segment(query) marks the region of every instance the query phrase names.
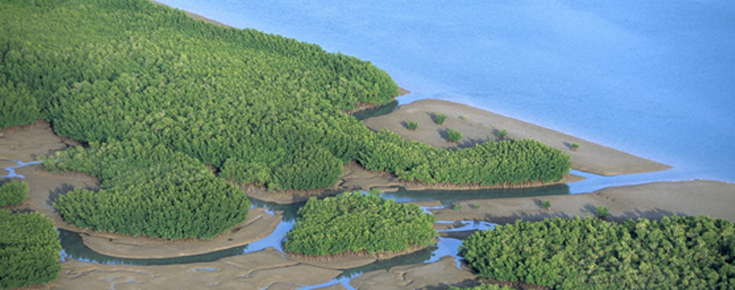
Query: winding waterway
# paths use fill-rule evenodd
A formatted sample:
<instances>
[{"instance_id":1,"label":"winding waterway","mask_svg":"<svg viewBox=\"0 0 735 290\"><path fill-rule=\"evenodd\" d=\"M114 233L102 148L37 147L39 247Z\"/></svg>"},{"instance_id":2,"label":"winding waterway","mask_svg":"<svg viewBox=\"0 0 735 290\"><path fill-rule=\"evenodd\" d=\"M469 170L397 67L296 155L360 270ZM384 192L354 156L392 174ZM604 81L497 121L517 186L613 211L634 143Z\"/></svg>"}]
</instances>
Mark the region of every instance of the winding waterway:
<instances>
[{"instance_id":1,"label":"winding waterway","mask_svg":"<svg viewBox=\"0 0 735 290\"><path fill-rule=\"evenodd\" d=\"M369 2L276 0L272 1L216 0L158 0L168 5L193 12L235 27L256 29L318 44L329 51L340 52L367 60L386 70L402 86L413 93L398 99L401 104L424 98L443 99L474 106L549 128L673 166L669 171L608 177L573 171L587 179L580 182L529 189L483 190L455 192L443 191L396 192L383 194L400 202L436 200L449 204L458 200L524 196L578 194L613 186L639 184L656 181L708 179L735 183L735 76L735 1L645 1L641 2L597 1L483 1L422 3L390 0L377 3ZM255 206L284 211L283 220L271 237L249 245L197 256L171 259L123 259L101 255L85 249L77 234L60 231L65 257L100 263L153 265L207 261L281 245L282 236L292 227L297 205L286 207L256 202ZM310 290L339 283L350 290L349 281L360 273L399 265L431 262L445 255L455 255L459 240L443 237L436 248L346 271L339 277L327 283L303 288ZM371 114L390 112L400 103L394 103ZM13 169L33 163L20 163L7 169L15 177ZM470 223L469 227L486 228L491 225Z\"/></svg>"}]
</instances>

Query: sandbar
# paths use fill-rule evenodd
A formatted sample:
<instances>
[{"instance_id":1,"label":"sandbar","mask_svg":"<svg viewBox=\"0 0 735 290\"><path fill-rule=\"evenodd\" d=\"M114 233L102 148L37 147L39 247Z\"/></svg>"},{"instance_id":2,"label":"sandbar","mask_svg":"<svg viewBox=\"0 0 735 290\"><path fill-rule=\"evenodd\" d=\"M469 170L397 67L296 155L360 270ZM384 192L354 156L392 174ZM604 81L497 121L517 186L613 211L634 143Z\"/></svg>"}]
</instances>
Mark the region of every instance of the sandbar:
<instances>
[{"instance_id":1,"label":"sandbar","mask_svg":"<svg viewBox=\"0 0 735 290\"><path fill-rule=\"evenodd\" d=\"M386 115L366 119L362 122L370 129L377 131L387 128L396 133L406 140L416 140L440 148L452 149L468 147L491 140L498 140L497 133L502 130L506 130L508 134L505 138L520 139L530 138L564 151L570 155L574 169L606 176L658 171L672 168L670 166L633 155L556 131L473 107L448 101L427 99L412 102L408 104L399 106L396 111ZM457 143L450 143L445 139L446 131L451 128L461 132L464 137ZM435 123L433 117L439 113L448 116L443 126ZM419 123L418 129L414 131L408 130L405 123L410 121ZM570 147L573 142L581 145L577 152L572 151Z\"/></svg>"},{"instance_id":2,"label":"sandbar","mask_svg":"<svg viewBox=\"0 0 735 290\"><path fill-rule=\"evenodd\" d=\"M493 199L487 200L471 200L454 203L463 206L458 211L449 207L432 211L439 220L478 220L501 224L512 223L519 219L527 221L537 221L553 217L571 218L578 217L595 217L595 207L604 206L609 209L610 216L608 220L619 222L629 219L641 217L651 219L659 219L665 216L694 216L705 215L715 218L720 218L735 222L735 184L716 181L700 180L691 181L659 182L635 185L612 187L585 194ZM541 207L541 201L550 201L551 207L547 210Z\"/></svg>"}]
</instances>

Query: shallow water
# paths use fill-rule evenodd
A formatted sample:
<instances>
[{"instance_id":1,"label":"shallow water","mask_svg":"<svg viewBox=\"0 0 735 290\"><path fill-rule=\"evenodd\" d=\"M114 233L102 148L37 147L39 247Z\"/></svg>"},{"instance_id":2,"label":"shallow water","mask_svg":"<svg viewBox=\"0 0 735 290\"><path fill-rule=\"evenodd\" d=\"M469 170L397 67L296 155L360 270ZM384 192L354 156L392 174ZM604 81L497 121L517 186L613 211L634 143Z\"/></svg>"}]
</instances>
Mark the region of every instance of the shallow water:
<instances>
[{"instance_id":1,"label":"shallow water","mask_svg":"<svg viewBox=\"0 0 735 290\"><path fill-rule=\"evenodd\" d=\"M424 98L438 98L475 106L573 135L604 145L674 166L655 178L663 180L711 179L735 183L735 113L735 72L735 1L646 1L642 2L598 1L510 1L418 2L393 1L367 2L278 0L265 2L237 0L162 0L168 5L193 12L236 27L247 27L319 44L328 51L344 53L368 60L387 71L399 85L414 93L398 99L402 103ZM604 179L605 184L618 182Z\"/></svg>"},{"instance_id":2,"label":"shallow water","mask_svg":"<svg viewBox=\"0 0 735 290\"><path fill-rule=\"evenodd\" d=\"M587 177L585 181L537 189L464 192L400 192L385 194L400 201L437 200L447 203L463 199L491 198L513 195L574 194L594 191L609 186L637 184L655 181L709 179L735 183L735 100L735 1L659 1L631 2L609 1L519 1L416 2L397 1L365 2L325 1L159 0L168 5L193 12L236 27L247 27L319 44L328 51L344 53L368 60L387 71L402 86L413 93L398 99L401 104L424 98L443 99L474 106L586 139L604 145L670 165L675 168L661 172L611 177L572 172ZM386 269L402 263L422 263L448 254L459 245L459 240L444 238L437 248L347 271L341 277L321 286L340 284L349 287L348 281L359 273L376 269ZM296 214L287 214L282 224L290 224ZM244 249L230 249L241 254ZM277 206L265 206L277 211Z\"/></svg>"}]
</instances>

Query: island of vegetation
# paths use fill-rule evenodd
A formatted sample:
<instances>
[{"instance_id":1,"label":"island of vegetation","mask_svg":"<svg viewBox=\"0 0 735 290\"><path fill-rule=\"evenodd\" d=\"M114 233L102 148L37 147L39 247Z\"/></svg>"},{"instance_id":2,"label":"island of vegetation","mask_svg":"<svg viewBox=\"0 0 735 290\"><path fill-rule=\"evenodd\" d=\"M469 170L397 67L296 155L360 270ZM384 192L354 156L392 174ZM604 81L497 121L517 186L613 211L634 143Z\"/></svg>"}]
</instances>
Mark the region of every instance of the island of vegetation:
<instances>
[{"instance_id":1,"label":"island of vegetation","mask_svg":"<svg viewBox=\"0 0 735 290\"><path fill-rule=\"evenodd\" d=\"M644 218L630 219L618 224L594 218L580 218L568 219L556 218L535 222L522 221L473 234L460 246L460 253L480 276L501 281L515 281L559 289L733 289L735 285L735 227L731 221L706 217L679 217L675 215L655 222Z\"/></svg>"},{"instance_id":2,"label":"island of vegetation","mask_svg":"<svg viewBox=\"0 0 735 290\"><path fill-rule=\"evenodd\" d=\"M347 192L334 197L329 197L322 199L311 198L306 204L298 210L299 217L294 227L288 234L284 247L285 252L316 258L362 255L366 255L386 258L422 249L436 243L438 234L432 227L436 220L430 213L425 213L415 204L400 204L391 199L385 199L379 196L377 190L367 194L356 192Z\"/></svg>"}]
</instances>

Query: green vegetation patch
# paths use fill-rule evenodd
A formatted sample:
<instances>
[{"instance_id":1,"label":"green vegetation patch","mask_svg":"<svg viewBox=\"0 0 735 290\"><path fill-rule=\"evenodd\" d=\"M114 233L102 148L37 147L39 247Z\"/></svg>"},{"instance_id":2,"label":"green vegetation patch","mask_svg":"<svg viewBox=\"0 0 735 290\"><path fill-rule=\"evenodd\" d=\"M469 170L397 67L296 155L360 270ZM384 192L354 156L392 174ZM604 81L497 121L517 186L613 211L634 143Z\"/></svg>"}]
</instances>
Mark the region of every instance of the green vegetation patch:
<instances>
[{"instance_id":1,"label":"green vegetation patch","mask_svg":"<svg viewBox=\"0 0 735 290\"><path fill-rule=\"evenodd\" d=\"M11 180L13 181L6 182L0 185L0 206L13 205L20 205L27 199L29 188L27 183L23 181L17 180Z\"/></svg>"},{"instance_id":2,"label":"green vegetation patch","mask_svg":"<svg viewBox=\"0 0 735 290\"><path fill-rule=\"evenodd\" d=\"M41 158L45 167L53 172L80 171L96 176L102 181L100 191L94 191L78 188L61 196L52 204L65 220L82 228L126 234L177 239L192 237L203 239L210 239L245 221L251 204L242 190L216 177L197 160L179 152L173 152L161 145L156 146L129 141L106 143L90 143L88 148L76 147L56 154L50 159Z\"/></svg>"},{"instance_id":3,"label":"green vegetation patch","mask_svg":"<svg viewBox=\"0 0 735 290\"><path fill-rule=\"evenodd\" d=\"M297 219L295 226L288 234L284 249L288 252L302 254L309 256L321 256L364 252L371 254L388 252L388 253L428 246L434 244L438 235L432 227L436 220L432 214L424 213L416 204L399 204L391 199L384 199L376 194L370 194L366 195L359 192L348 192L340 195L319 200L313 197L297 212L301 217Z\"/></svg>"},{"instance_id":4,"label":"green vegetation patch","mask_svg":"<svg viewBox=\"0 0 735 290\"><path fill-rule=\"evenodd\" d=\"M14 214L9 211L0 209L0 248L0 289L21 288L30 285L47 283L56 279L61 269L57 261L61 258L59 254L62 248L58 240L58 233L55 229L53 221L36 212Z\"/></svg>"},{"instance_id":5,"label":"green vegetation patch","mask_svg":"<svg viewBox=\"0 0 735 290\"><path fill-rule=\"evenodd\" d=\"M732 222L706 217L673 217L655 221L642 218L626 221L621 224L607 222L595 218L549 219L539 222L518 221L514 224L498 227L494 230L478 232L469 237L460 248L460 253L481 276L502 281L516 281L543 286L556 289L735 289L735 228Z\"/></svg>"}]
</instances>

